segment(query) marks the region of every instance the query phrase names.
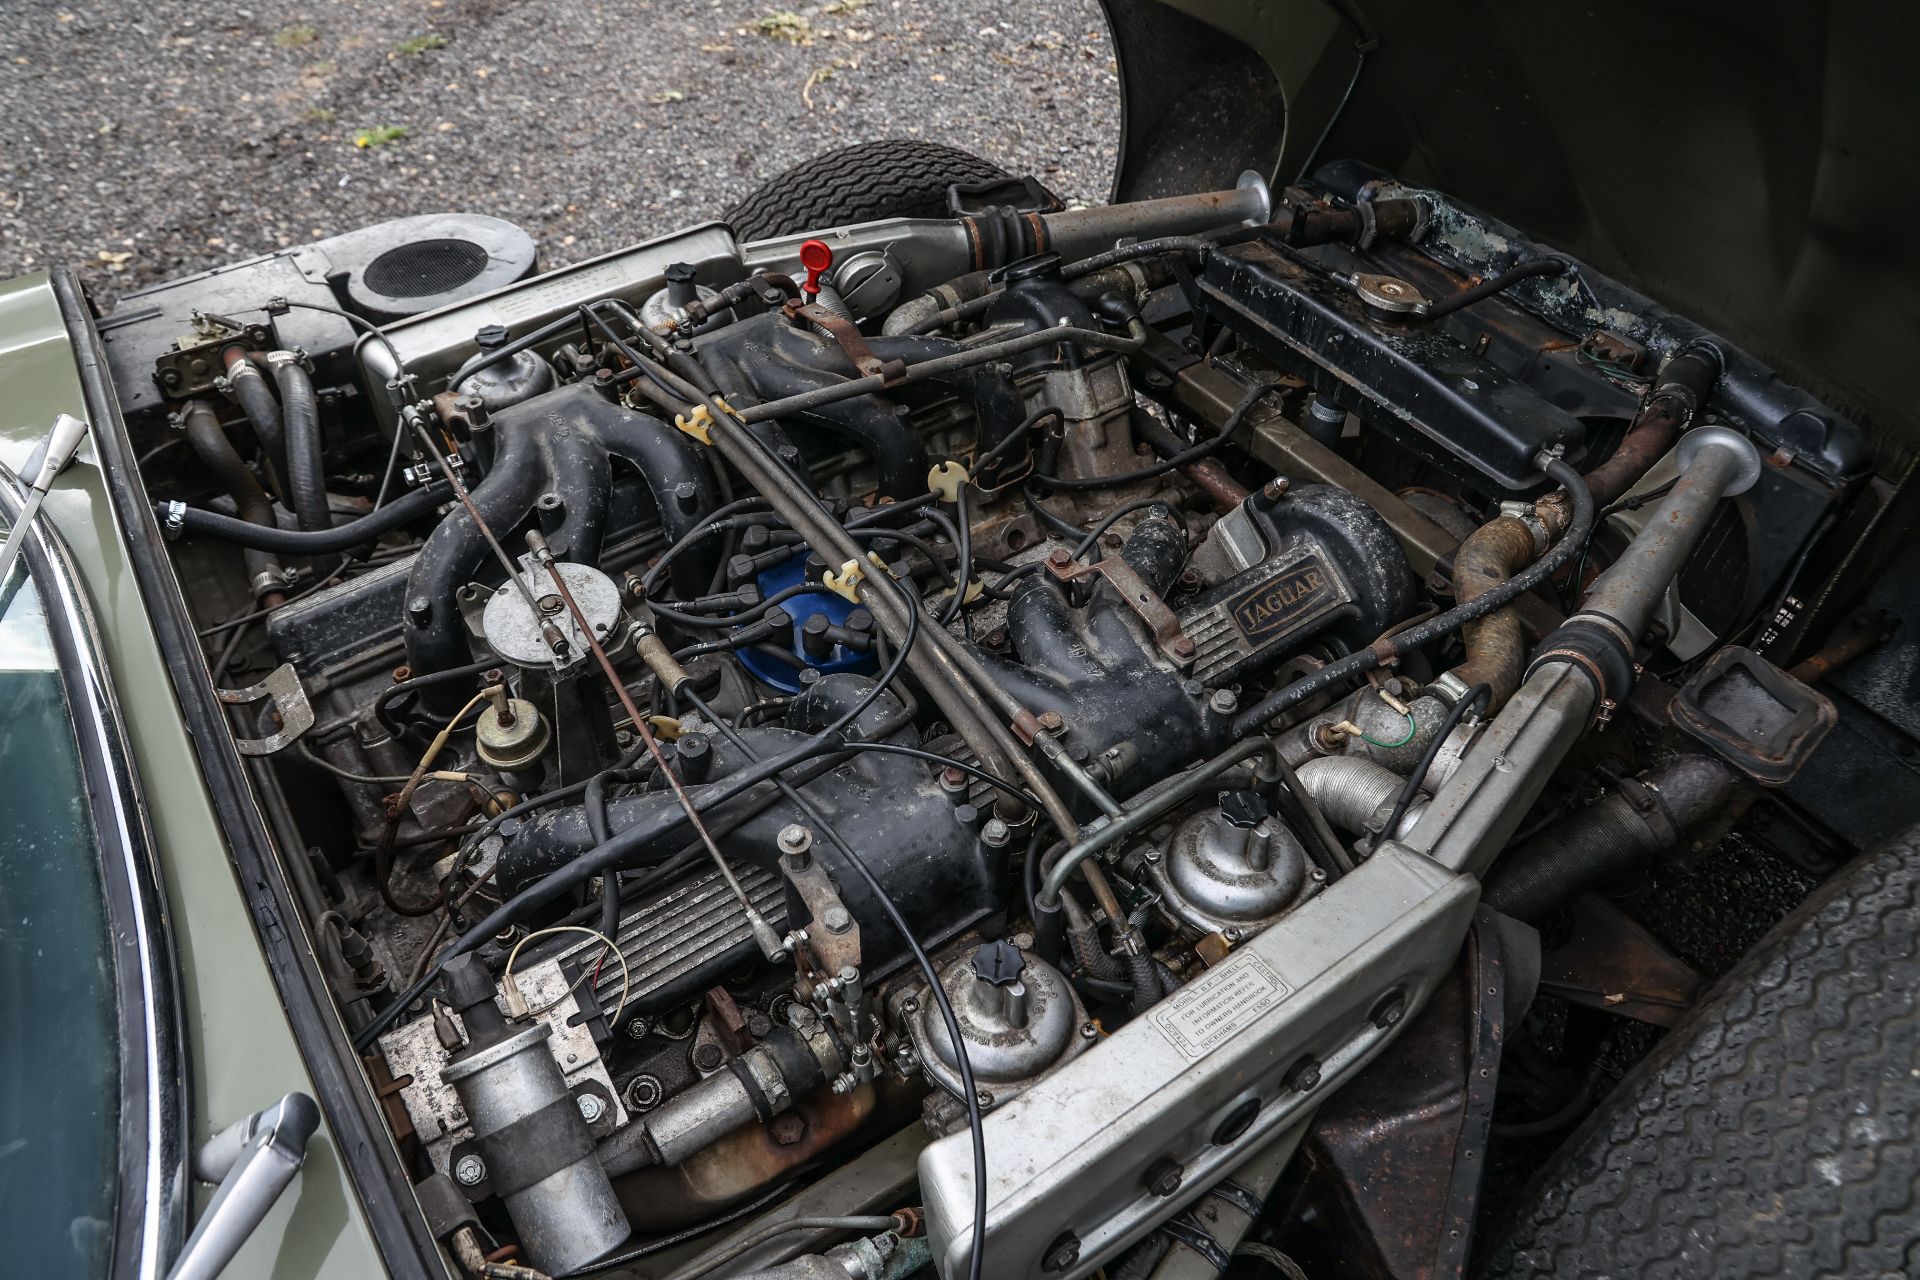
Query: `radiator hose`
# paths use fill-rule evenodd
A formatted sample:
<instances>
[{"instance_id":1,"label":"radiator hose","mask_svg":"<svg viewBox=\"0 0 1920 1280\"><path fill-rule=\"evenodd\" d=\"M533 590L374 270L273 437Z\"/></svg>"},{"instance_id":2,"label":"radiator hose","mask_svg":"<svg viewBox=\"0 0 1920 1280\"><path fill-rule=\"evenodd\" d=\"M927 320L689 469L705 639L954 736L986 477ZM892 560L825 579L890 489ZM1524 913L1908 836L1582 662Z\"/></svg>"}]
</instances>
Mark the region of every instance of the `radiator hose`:
<instances>
[{"instance_id":1,"label":"radiator hose","mask_svg":"<svg viewBox=\"0 0 1920 1280\"><path fill-rule=\"evenodd\" d=\"M312 532L330 528L331 520L326 491L316 400L312 381L293 352L275 351L266 357L280 394L286 472L284 476L288 500L302 531Z\"/></svg>"},{"instance_id":2,"label":"radiator hose","mask_svg":"<svg viewBox=\"0 0 1920 1280\"><path fill-rule=\"evenodd\" d=\"M219 518L256 535L277 532L271 500L223 431L213 408L205 400L188 400L181 414L181 425L190 446L215 482L234 499L239 519ZM257 599L270 604L285 584L280 564L268 547L260 546L257 539L248 543L244 558L250 586Z\"/></svg>"}]
</instances>

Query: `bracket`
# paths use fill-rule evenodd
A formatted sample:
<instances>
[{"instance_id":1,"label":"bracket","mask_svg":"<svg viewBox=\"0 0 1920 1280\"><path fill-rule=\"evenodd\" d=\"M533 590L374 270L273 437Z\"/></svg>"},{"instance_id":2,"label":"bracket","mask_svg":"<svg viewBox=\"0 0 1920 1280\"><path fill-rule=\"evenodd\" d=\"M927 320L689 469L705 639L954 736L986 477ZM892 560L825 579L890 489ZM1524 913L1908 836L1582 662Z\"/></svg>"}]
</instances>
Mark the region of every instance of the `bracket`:
<instances>
[{"instance_id":1,"label":"bracket","mask_svg":"<svg viewBox=\"0 0 1920 1280\"><path fill-rule=\"evenodd\" d=\"M315 715L299 678L292 665L283 663L260 682L240 689L215 689L215 694L222 703L230 705L246 705L270 698L281 722L280 731L260 738L236 738L235 745L243 756L263 756L272 754L292 744L315 723Z\"/></svg>"}]
</instances>

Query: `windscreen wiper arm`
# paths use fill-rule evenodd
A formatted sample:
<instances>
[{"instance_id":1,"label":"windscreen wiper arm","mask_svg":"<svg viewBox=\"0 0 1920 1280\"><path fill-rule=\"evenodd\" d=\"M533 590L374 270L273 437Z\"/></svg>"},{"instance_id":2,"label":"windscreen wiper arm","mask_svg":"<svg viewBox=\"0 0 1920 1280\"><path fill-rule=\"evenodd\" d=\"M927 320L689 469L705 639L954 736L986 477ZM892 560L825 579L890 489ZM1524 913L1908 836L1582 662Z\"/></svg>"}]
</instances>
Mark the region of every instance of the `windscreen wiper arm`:
<instances>
[{"instance_id":1,"label":"windscreen wiper arm","mask_svg":"<svg viewBox=\"0 0 1920 1280\"><path fill-rule=\"evenodd\" d=\"M168 1280L213 1280L229 1264L301 1168L310 1138L319 1126L320 1112L313 1098L295 1091L273 1106L246 1117L214 1135L194 1156L193 1173L198 1179L220 1184L169 1273Z\"/></svg>"},{"instance_id":2,"label":"windscreen wiper arm","mask_svg":"<svg viewBox=\"0 0 1920 1280\"><path fill-rule=\"evenodd\" d=\"M58 417L38 452L40 459L39 465L32 478L19 517L13 522L0 546L0 590L4 589L24 540L22 535L35 518L53 481L72 459L88 429L84 421L63 413Z\"/></svg>"}]
</instances>

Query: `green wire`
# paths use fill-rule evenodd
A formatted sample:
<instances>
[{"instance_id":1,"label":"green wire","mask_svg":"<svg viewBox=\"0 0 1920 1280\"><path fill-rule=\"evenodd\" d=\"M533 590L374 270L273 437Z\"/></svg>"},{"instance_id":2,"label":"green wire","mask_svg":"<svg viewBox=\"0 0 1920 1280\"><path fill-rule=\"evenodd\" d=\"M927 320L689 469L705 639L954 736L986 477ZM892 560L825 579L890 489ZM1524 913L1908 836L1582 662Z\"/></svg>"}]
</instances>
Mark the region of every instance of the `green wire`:
<instances>
[{"instance_id":1,"label":"green wire","mask_svg":"<svg viewBox=\"0 0 1920 1280\"><path fill-rule=\"evenodd\" d=\"M1368 736L1363 729L1360 734L1363 740L1373 745L1384 748L1395 748L1404 746L1411 742L1417 731L1417 725L1413 714L1410 710L1406 713L1408 728L1405 736L1397 742L1382 742Z\"/></svg>"}]
</instances>

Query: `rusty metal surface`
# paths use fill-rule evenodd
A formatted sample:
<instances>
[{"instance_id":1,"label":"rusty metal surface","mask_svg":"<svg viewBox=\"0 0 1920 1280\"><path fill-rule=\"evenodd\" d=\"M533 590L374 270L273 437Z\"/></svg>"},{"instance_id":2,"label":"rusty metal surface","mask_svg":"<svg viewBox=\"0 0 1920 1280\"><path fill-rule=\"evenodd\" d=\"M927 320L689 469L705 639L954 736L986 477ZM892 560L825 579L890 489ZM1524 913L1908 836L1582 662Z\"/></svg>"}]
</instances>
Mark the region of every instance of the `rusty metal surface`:
<instances>
[{"instance_id":1,"label":"rusty metal surface","mask_svg":"<svg viewBox=\"0 0 1920 1280\"><path fill-rule=\"evenodd\" d=\"M1477 915L1458 966L1406 1030L1383 1055L1321 1109L1302 1147L1305 1186L1293 1206L1294 1221L1309 1214L1303 1247L1282 1243L1311 1273L1399 1280L1463 1275L1469 1258L1501 1052L1507 1033L1508 958L1488 912ZM1321 1249L1329 1251L1317 1267L1306 1259Z\"/></svg>"},{"instance_id":2,"label":"rusty metal surface","mask_svg":"<svg viewBox=\"0 0 1920 1280\"><path fill-rule=\"evenodd\" d=\"M844 904L825 868L818 858L808 857L803 865L796 866L793 859L782 859L781 871L807 908L810 917L805 926L806 939L805 950L818 961L823 976L835 975L845 966L858 968L862 960L860 924Z\"/></svg>"},{"instance_id":3,"label":"rusty metal surface","mask_svg":"<svg viewBox=\"0 0 1920 1280\"><path fill-rule=\"evenodd\" d=\"M1568 909L1573 920L1566 940L1543 955L1540 990L1574 1002L1665 1028L1674 1025L1692 1004L1703 985L1703 979L1646 930L1600 896L1589 894L1573 900Z\"/></svg>"},{"instance_id":4,"label":"rusty metal surface","mask_svg":"<svg viewBox=\"0 0 1920 1280\"><path fill-rule=\"evenodd\" d=\"M1832 634L1824 647L1787 670L1787 674L1803 683L1811 684L1835 669L1865 654L1890 639L1899 624L1899 619L1885 609L1867 608L1850 615Z\"/></svg>"},{"instance_id":5,"label":"rusty metal surface","mask_svg":"<svg viewBox=\"0 0 1920 1280\"><path fill-rule=\"evenodd\" d=\"M797 309L797 314L827 334L838 346L863 376L880 376L889 385L906 371L904 361L897 359L890 361L883 360L874 353L852 320L815 302Z\"/></svg>"},{"instance_id":6,"label":"rusty metal surface","mask_svg":"<svg viewBox=\"0 0 1920 1280\"><path fill-rule=\"evenodd\" d=\"M823 1089L796 1099L794 1107L773 1124L751 1123L726 1135L672 1167L645 1167L615 1181L615 1191L641 1234L669 1231L705 1220L790 1177L826 1153L845 1158L847 1141L867 1132L876 1135L907 1124L917 1111L919 1092L884 1077L840 1095Z\"/></svg>"},{"instance_id":7,"label":"rusty metal surface","mask_svg":"<svg viewBox=\"0 0 1920 1280\"><path fill-rule=\"evenodd\" d=\"M1090 565L1076 566L1070 554L1063 550L1055 550L1045 562L1047 572L1063 584L1098 576L1104 578L1148 627L1157 645L1176 663L1184 664L1193 658L1196 644L1184 632L1179 618L1159 595L1155 593L1133 568L1117 555Z\"/></svg>"}]
</instances>

